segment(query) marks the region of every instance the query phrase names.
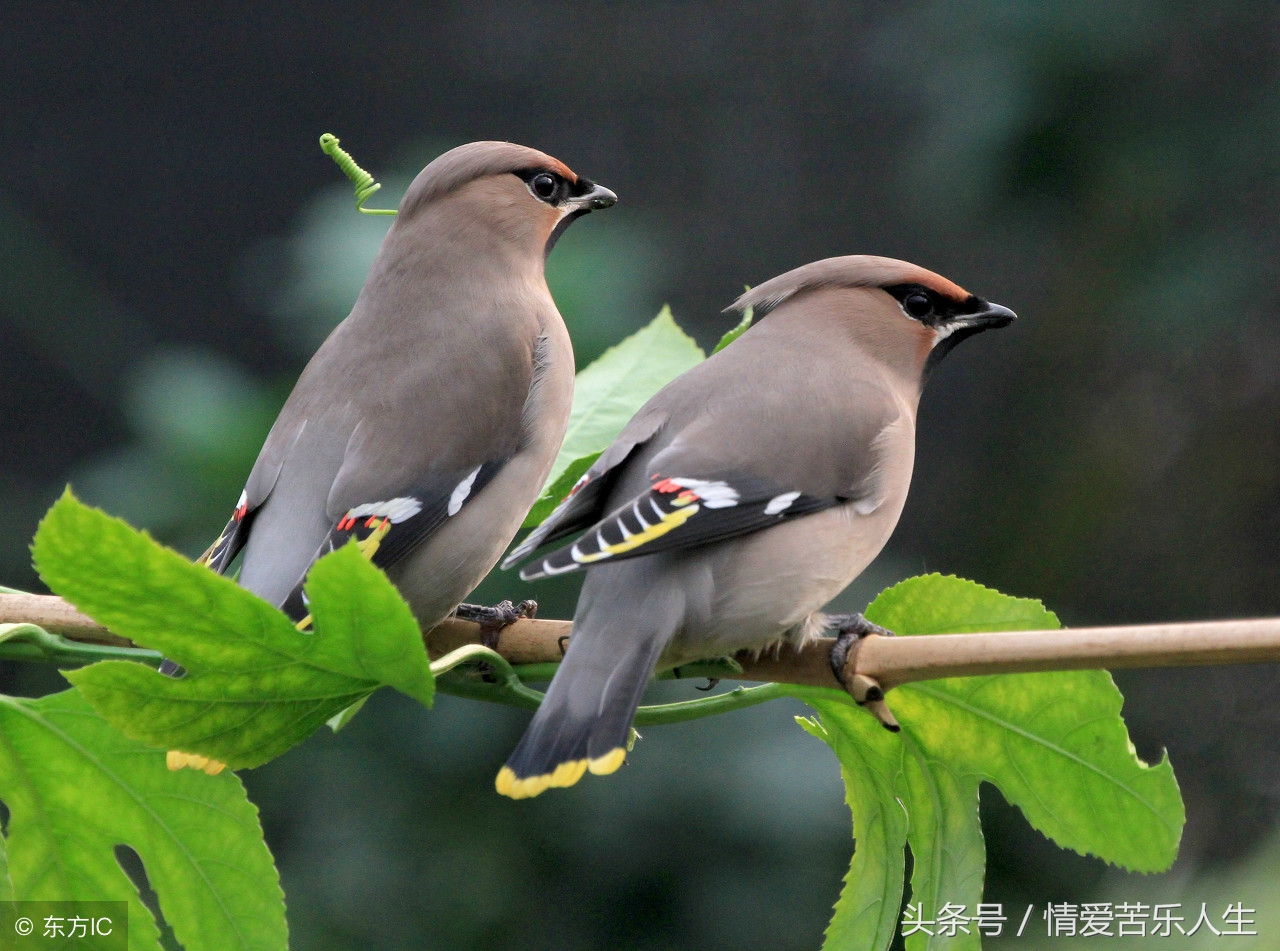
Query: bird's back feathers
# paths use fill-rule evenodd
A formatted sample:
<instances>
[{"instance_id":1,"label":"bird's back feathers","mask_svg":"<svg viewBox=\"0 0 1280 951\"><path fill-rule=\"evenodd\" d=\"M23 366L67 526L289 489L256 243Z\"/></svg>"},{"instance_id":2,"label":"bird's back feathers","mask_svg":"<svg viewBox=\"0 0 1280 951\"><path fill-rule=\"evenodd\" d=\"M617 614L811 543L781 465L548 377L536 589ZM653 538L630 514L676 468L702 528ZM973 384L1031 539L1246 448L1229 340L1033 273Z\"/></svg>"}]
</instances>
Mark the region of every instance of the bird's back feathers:
<instances>
[{"instance_id":1,"label":"bird's back feathers","mask_svg":"<svg viewBox=\"0 0 1280 951\"><path fill-rule=\"evenodd\" d=\"M851 500L871 511L883 494L880 478L883 434L911 407L895 399L885 373L853 353L833 370L819 364L795 374L768 373L768 367L805 343L786 326L765 322L749 330L730 347L697 366L660 391L576 485L568 498L503 563L507 567L550 542L586 528L579 542L554 552L521 571L527 581L605 561L697 546L756 531ZM766 455L757 451L766 440L774 450Z\"/></svg>"}]
</instances>

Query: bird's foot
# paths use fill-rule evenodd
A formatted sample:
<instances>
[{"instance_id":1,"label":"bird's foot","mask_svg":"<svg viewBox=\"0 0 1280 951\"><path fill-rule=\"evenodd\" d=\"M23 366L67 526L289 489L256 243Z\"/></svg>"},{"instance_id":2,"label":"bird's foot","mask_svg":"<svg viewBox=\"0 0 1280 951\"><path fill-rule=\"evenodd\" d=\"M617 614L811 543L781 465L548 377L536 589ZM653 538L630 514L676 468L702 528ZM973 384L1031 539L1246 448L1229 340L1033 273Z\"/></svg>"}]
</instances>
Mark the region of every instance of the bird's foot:
<instances>
[{"instance_id":1,"label":"bird's foot","mask_svg":"<svg viewBox=\"0 0 1280 951\"><path fill-rule=\"evenodd\" d=\"M885 691L876 680L853 669L850 652L864 637L871 635L894 636L893 632L870 622L860 613L830 616L828 620L837 636L830 653L831 668L837 680L859 706L864 706L888 731L898 732L900 727L885 701Z\"/></svg>"},{"instance_id":2,"label":"bird's foot","mask_svg":"<svg viewBox=\"0 0 1280 951\"><path fill-rule=\"evenodd\" d=\"M535 600L526 600L514 605L510 600L505 600L496 605L488 606L465 603L460 604L454 613L457 618L478 623L481 628L481 644L496 651L501 631L508 626L523 618L535 619L538 606Z\"/></svg>"}]
</instances>

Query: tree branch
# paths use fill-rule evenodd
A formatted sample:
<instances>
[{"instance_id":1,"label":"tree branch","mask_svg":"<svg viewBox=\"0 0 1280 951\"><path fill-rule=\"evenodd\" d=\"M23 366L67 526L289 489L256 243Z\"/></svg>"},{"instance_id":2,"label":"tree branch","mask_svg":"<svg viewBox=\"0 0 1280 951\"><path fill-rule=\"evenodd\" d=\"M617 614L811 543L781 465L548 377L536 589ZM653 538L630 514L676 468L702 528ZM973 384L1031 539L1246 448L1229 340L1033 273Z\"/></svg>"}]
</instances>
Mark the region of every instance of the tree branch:
<instances>
[{"instance_id":1,"label":"tree branch","mask_svg":"<svg viewBox=\"0 0 1280 951\"><path fill-rule=\"evenodd\" d=\"M132 646L131 642L112 633L59 597L19 593L0 593L0 624L13 623L27 623L36 625L53 634L57 634L76 641L127 647Z\"/></svg>"},{"instance_id":2,"label":"tree branch","mask_svg":"<svg viewBox=\"0 0 1280 951\"><path fill-rule=\"evenodd\" d=\"M946 677L1052 670L1217 665L1280 661L1280 618L1029 631L950 634L894 638L870 635L851 650L846 672L871 677L887 689L915 681ZM742 672L725 663L712 673L725 679L838 688L827 660L833 639L819 638L800 651L786 649L753 657L749 651L736 656ZM108 631L58 597L23 594L0 594L0 623L31 623L73 641L129 648L132 643ZM562 657L561 643L572 632L570 621L521 619L502 631L498 651L514 667L557 663ZM449 618L423 636L433 661L465 645L480 643L479 625L469 622ZM692 676L712 676L698 664L677 670Z\"/></svg>"}]
</instances>

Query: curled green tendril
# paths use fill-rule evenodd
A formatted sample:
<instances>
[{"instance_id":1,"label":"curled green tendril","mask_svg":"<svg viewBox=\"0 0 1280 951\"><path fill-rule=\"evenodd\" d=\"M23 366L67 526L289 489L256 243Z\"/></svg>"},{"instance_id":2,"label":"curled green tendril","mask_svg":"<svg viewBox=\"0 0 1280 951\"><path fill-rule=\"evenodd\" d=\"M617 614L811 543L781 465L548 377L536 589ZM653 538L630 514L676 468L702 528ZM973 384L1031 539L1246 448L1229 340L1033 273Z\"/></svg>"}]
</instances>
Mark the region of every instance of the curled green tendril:
<instances>
[{"instance_id":1,"label":"curled green tendril","mask_svg":"<svg viewBox=\"0 0 1280 951\"><path fill-rule=\"evenodd\" d=\"M396 209L373 209L363 208L364 202L382 187L371 175L358 165L346 151L339 147L339 139L328 132L321 135L319 140L321 149L332 158L344 174L353 183L358 211L365 214L376 215L397 215Z\"/></svg>"}]
</instances>

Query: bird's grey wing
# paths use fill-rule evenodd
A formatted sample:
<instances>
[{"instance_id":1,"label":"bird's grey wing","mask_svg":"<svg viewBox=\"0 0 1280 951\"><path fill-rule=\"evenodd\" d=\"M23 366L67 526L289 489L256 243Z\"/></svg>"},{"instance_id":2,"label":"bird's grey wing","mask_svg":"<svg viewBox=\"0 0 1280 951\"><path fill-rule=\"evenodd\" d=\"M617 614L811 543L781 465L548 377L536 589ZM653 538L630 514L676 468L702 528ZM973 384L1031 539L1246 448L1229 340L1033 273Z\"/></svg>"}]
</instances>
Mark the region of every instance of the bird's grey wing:
<instances>
[{"instance_id":1,"label":"bird's grey wing","mask_svg":"<svg viewBox=\"0 0 1280 951\"><path fill-rule=\"evenodd\" d=\"M817 439L812 402L777 401L764 412L716 413L716 400L662 450L650 458L645 473L650 484L591 525L577 542L552 552L521 570L521 578L531 580L577 570L602 562L703 545L754 532L842 504L851 504L865 513L876 510L885 494L881 474L886 435L900 418L901 408L884 387L868 383L845 383L842 398L856 402L857 412L819 413Z\"/></svg>"},{"instance_id":2,"label":"bird's grey wing","mask_svg":"<svg viewBox=\"0 0 1280 951\"><path fill-rule=\"evenodd\" d=\"M685 475L656 479L653 487L594 524L575 544L556 550L520 572L523 580L534 580L588 567L595 563L711 543L755 531L848 501L838 496L816 497L783 487L757 476L743 474L711 479Z\"/></svg>"},{"instance_id":3,"label":"bird's grey wing","mask_svg":"<svg viewBox=\"0 0 1280 951\"><path fill-rule=\"evenodd\" d=\"M375 450L371 460L351 445L324 504L332 525L310 561L352 539L362 542L374 563L384 568L392 566L458 512L493 479L514 452L506 447L516 440L496 438L489 458L450 459L444 450L424 465L424 470L417 478L401 476L393 481L377 478ZM225 529L199 561L222 574L249 539L257 512L269 495L289 454L286 448L277 461L269 440ZM359 446L362 427L358 426L350 442ZM500 436L500 432L490 428L491 435Z\"/></svg>"},{"instance_id":4,"label":"bird's grey wing","mask_svg":"<svg viewBox=\"0 0 1280 951\"><path fill-rule=\"evenodd\" d=\"M331 527L312 556L312 561L349 540L357 540L373 563L387 570L425 543L449 520L459 515L520 450L524 439L524 409L536 382L538 340L518 341L498 338L481 354L457 353L459 372L452 375L448 389L437 380L415 380L405 373L368 401L378 412L366 412L353 430L324 505ZM301 577L281 607L288 613L301 612ZM482 377L465 369L483 360L488 370ZM422 407L421 393L433 394L433 406Z\"/></svg>"},{"instance_id":5,"label":"bird's grey wing","mask_svg":"<svg viewBox=\"0 0 1280 951\"><path fill-rule=\"evenodd\" d=\"M206 562L216 570L223 571L254 530L254 512L287 482L311 485L289 504L309 508L274 525L277 546L307 547L295 560L303 569L270 585L281 592L295 588L284 603L298 600L304 568L322 554L354 537L383 568L394 565L466 506L522 447L525 404L534 388L540 339L531 334L528 339L481 332L468 341L448 340L454 355L443 380L438 366L413 364L394 374L369 374L347 404L337 404L325 384L341 373L324 365L338 348L329 347L308 366L263 449L228 529L211 549ZM392 354L378 352L364 361L371 366L385 365ZM319 534L301 526L321 519ZM485 365L484 375L467 368ZM298 438L313 428L316 437ZM423 394L431 394L431 403L425 406Z\"/></svg>"},{"instance_id":6,"label":"bird's grey wing","mask_svg":"<svg viewBox=\"0 0 1280 951\"><path fill-rule=\"evenodd\" d=\"M467 471L459 469L432 473L397 491L377 493L389 497L357 503L342 511L312 557L312 561L351 541L358 542L367 558L384 570L389 569L421 545L448 520L459 514L470 500L480 493L508 461L508 457L485 461ZM285 613L299 617L306 614L301 578L281 606Z\"/></svg>"},{"instance_id":7,"label":"bird's grey wing","mask_svg":"<svg viewBox=\"0 0 1280 951\"><path fill-rule=\"evenodd\" d=\"M363 544L367 555L382 568L389 568L422 543L448 519L455 515L494 478L508 460L508 456L484 461L468 469L458 468L426 474L414 484L399 486L371 494L370 498L341 510L311 560L353 539ZM259 503L250 507L246 490L226 528L199 561L222 574L248 539Z\"/></svg>"},{"instance_id":8,"label":"bird's grey wing","mask_svg":"<svg viewBox=\"0 0 1280 951\"><path fill-rule=\"evenodd\" d=\"M305 427L306 418L282 413L266 439L230 519L219 536L196 562L206 565L219 574L223 574L247 541L251 528L254 515L273 489L285 461Z\"/></svg>"},{"instance_id":9,"label":"bird's grey wing","mask_svg":"<svg viewBox=\"0 0 1280 951\"><path fill-rule=\"evenodd\" d=\"M539 548L580 531L597 522L605 513L605 506L616 477L623 464L660 429L668 415L660 409L643 411L635 417L574 485L566 496L543 522L503 559L501 566L506 570Z\"/></svg>"}]
</instances>

